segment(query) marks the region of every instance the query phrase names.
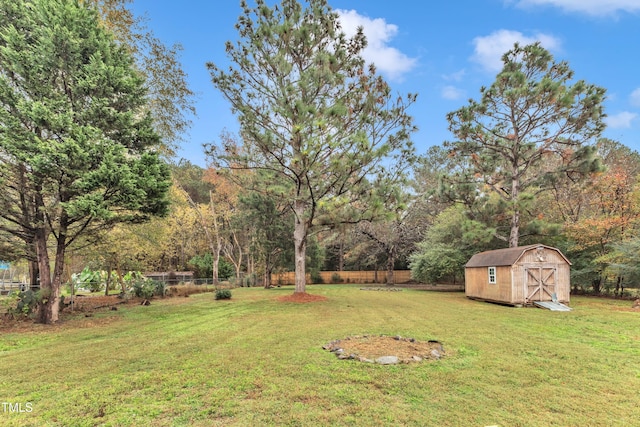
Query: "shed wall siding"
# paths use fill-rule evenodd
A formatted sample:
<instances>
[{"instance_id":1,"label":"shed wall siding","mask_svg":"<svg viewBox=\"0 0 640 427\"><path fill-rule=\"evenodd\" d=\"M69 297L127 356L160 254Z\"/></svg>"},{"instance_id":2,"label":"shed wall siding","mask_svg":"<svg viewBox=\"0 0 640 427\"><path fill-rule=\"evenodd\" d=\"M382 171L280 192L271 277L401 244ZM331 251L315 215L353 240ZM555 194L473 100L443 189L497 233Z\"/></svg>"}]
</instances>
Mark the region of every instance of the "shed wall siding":
<instances>
[{"instance_id":1,"label":"shed wall siding","mask_svg":"<svg viewBox=\"0 0 640 427\"><path fill-rule=\"evenodd\" d=\"M465 291L467 296L510 303L512 298L511 275L511 266L503 266L501 267L496 267L496 283L490 285L488 277L488 267L483 267L467 268L465 271Z\"/></svg>"},{"instance_id":2,"label":"shed wall siding","mask_svg":"<svg viewBox=\"0 0 640 427\"><path fill-rule=\"evenodd\" d=\"M559 264L566 264L565 260L562 257L557 251L548 249L545 248L542 252L538 252L534 249L526 251L520 258L517 262L519 264L542 263ZM544 261L541 261L539 257L542 254Z\"/></svg>"}]
</instances>

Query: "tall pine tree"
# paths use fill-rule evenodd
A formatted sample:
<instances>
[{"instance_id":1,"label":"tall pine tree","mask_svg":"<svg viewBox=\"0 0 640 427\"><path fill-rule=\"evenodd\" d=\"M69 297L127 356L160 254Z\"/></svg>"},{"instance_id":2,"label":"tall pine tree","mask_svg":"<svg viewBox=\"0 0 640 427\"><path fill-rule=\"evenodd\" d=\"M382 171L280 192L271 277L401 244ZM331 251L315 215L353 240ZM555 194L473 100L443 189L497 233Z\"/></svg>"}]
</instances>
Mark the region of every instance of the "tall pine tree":
<instances>
[{"instance_id":1,"label":"tall pine tree","mask_svg":"<svg viewBox=\"0 0 640 427\"><path fill-rule=\"evenodd\" d=\"M377 74L373 66L367 68L360 54L367 43L361 28L352 39L347 39L340 27L337 14L330 9L326 0L309 0L305 6L294 0L285 0L271 9L263 0L256 0L256 8L251 8L242 0L243 13L236 24L240 38L238 44L227 42L227 53L234 65L227 71L208 63L214 84L230 102L239 119L244 146L241 151L234 146L222 147L222 151L211 153L213 158L230 168L265 169L280 176L275 183L285 181L286 185L261 189L266 193L287 203L294 216L294 236L296 293L305 292L305 268L307 240L314 227L340 222L356 222L382 214L385 200L394 196L393 187L402 179L407 160L412 157L413 149L409 139L414 127L406 109L415 99L414 95L394 96L388 84Z\"/></svg>"},{"instance_id":2,"label":"tall pine tree","mask_svg":"<svg viewBox=\"0 0 640 427\"><path fill-rule=\"evenodd\" d=\"M459 166L449 177L443 190L452 198L467 203L471 212L481 212L484 208L501 209L490 216L508 218L508 235L496 235L512 247L517 246L520 238L522 213L529 207L537 194L548 190L555 181L568 177L575 180L601 167L594 155L596 150L590 142L595 141L604 128L602 104L605 90L581 80L573 82L573 72L565 61L555 62L551 54L537 43L525 46L516 45L502 57L504 67L489 88L482 88L480 101L471 100L467 106L448 114L449 129L458 140L444 144Z\"/></svg>"}]
</instances>

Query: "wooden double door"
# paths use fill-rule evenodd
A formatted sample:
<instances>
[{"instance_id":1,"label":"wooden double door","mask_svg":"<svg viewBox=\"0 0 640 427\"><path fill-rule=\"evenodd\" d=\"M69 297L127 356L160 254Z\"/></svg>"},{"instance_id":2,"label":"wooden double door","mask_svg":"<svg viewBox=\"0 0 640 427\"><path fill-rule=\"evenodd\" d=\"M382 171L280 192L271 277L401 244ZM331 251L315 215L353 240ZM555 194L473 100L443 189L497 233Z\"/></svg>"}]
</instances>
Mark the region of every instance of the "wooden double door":
<instances>
[{"instance_id":1,"label":"wooden double door","mask_svg":"<svg viewBox=\"0 0 640 427\"><path fill-rule=\"evenodd\" d=\"M529 303L535 301L552 301L556 299L556 288L558 276L557 270L557 266L553 265L537 265L533 266L525 266L525 278L524 285L525 303Z\"/></svg>"}]
</instances>

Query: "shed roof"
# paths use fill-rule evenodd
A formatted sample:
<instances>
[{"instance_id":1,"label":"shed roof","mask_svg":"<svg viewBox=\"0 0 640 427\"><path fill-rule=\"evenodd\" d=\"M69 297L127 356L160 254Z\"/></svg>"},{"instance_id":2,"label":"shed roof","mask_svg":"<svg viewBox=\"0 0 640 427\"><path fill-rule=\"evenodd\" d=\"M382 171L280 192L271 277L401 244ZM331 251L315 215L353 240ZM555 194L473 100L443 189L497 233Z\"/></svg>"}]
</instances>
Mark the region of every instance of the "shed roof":
<instances>
[{"instance_id":1,"label":"shed roof","mask_svg":"<svg viewBox=\"0 0 640 427\"><path fill-rule=\"evenodd\" d=\"M466 267L478 267L501 266L506 266L515 264L524 253L529 250L539 248L544 248L558 252L563 259L569 264L571 264L569 260L561 253L559 249L544 245L538 244L487 251L476 254L472 256L465 266Z\"/></svg>"}]
</instances>

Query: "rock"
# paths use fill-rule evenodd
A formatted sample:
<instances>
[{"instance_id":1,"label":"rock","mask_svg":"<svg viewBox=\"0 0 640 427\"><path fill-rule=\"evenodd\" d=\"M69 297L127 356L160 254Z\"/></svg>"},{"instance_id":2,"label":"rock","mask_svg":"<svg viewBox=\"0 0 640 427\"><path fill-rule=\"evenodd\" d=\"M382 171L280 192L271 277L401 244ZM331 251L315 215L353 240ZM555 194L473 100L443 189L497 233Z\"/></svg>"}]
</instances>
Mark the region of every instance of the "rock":
<instances>
[{"instance_id":1,"label":"rock","mask_svg":"<svg viewBox=\"0 0 640 427\"><path fill-rule=\"evenodd\" d=\"M402 337L398 335L393 337L394 340L399 340L397 341L401 340Z\"/></svg>"},{"instance_id":2,"label":"rock","mask_svg":"<svg viewBox=\"0 0 640 427\"><path fill-rule=\"evenodd\" d=\"M441 358L441 354L438 350L434 349L430 352L431 357L432 357L437 360L439 360Z\"/></svg>"},{"instance_id":3,"label":"rock","mask_svg":"<svg viewBox=\"0 0 640 427\"><path fill-rule=\"evenodd\" d=\"M419 356L412 356L412 360L416 362L419 362L423 360L423 358Z\"/></svg>"},{"instance_id":4,"label":"rock","mask_svg":"<svg viewBox=\"0 0 640 427\"><path fill-rule=\"evenodd\" d=\"M363 357L359 357L358 359L360 362L369 363L375 363L375 361L374 360Z\"/></svg>"},{"instance_id":5,"label":"rock","mask_svg":"<svg viewBox=\"0 0 640 427\"><path fill-rule=\"evenodd\" d=\"M437 344L438 347L440 352L442 352L444 351L444 347L443 347L442 343L436 340L429 340L428 343L433 344Z\"/></svg>"},{"instance_id":6,"label":"rock","mask_svg":"<svg viewBox=\"0 0 640 427\"><path fill-rule=\"evenodd\" d=\"M376 359L375 362L382 365L389 365L398 364L399 362L399 358L395 356L383 356Z\"/></svg>"},{"instance_id":7,"label":"rock","mask_svg":"<svg viewBox=\"0 0 640 427\"><path fill-rule=\"evenodd\" d=\"M344 350L341 348L337 348L331 351L335 352L333 353L340 355L344 353Z\"/></svg>"},{"instance_id":8,"label":"rock","mask_svg":"<svg viewBox=\"0 0 640 427\"><path fill-rule=\"evenodd\" d=\"M112 306L110 309L110 310L115 311L119 310L118 309L116 306Z\"/></svg>"}]
</instances>

